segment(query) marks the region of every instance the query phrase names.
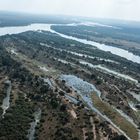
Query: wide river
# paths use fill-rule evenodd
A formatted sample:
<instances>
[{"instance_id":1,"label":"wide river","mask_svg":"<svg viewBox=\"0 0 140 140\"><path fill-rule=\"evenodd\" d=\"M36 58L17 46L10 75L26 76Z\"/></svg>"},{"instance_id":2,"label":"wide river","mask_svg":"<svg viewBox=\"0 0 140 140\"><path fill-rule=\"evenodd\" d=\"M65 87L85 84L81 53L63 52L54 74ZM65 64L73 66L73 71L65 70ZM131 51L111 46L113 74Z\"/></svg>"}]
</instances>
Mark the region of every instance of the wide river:
<instances>
[{"instance_id":1,"label":"wide river","mask_svg":"<svg viewBox=\"0 0 140 140\"><path fill-rule=\"evenodd\" d=\"M35 31L40 30L49 31L53 33L55 33L67 39L71 39L82 43L90 45L95 46L99 49L104 51L108 51L112 53L113 54L117 55L133 62L139 63L140 65L140 56L134 55L133 53L129 52L126 50L111 46L103 44L98 43L93 41L89 41L85 39L81 39L74 37L62 34L55 31L51 29L51 26L54 24L30 24L32 25L23 26L7 27L1 27L0 30L0 36L2 36L8 34L16 34L28 31Z\"/></svg>"}]
</instances>

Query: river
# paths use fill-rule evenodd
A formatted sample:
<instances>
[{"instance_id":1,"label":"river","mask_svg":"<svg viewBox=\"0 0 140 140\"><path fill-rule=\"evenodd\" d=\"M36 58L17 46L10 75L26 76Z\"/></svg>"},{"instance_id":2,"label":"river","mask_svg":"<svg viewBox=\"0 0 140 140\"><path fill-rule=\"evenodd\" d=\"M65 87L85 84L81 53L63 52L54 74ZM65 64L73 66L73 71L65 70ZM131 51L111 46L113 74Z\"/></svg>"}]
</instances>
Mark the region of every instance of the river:
<instances>
[{"instance_id":1,"label":"river","mask_svg":"<svg viewBox=\"0 0 140 140\"><path fill-rule=\"evenodd\" d=\"M81 39L74 37L62 34L55 31L51 29L51 26L56 24L30 24L32 25L23 26L7 27L1 27L0 30L0 36L8 34L16 34L28 31L35 31L42 30L47 31L58 34L59 35L62 37L66 38L67 39L71 39L85 44L95 46L99 49L107 52L111 52L111 53L127 59L128 60L132 61L133 62L139 63L140 65L140 56L134 55L133 53L126 51L128 50L121 49L116 47L103 44L92 41L89 41L85 39ZM60 24L59 26L61 26Z\"/></svg>"},{"instance_id":2,"label":"river","mask_svg":"<svg viewBox=\"0 0 140 140\"><path fill-rule=\"evenodd\" d=\"M62 34L55 31L51 29L51 25L53 24L33 24L25 26L9 27L1 27L0 30L0 36L2 36L8 34L16 34L28 31L36 31L40 30L49 31L53 33L55 33L67 39L71 39L82 43L90 45L95 46L99 49L105 51L109 51L113 54L120 56L129 60L133 62L139 63L140 65L140 57L134 54L122 49L116 47L110 46L103 44L98 43L93 41L89 41L85 39L81 39L74 37ZM35 121L31 123L31 128L30 128L28 137L30 140L34 139L35 129L35 127L40 120L40 117L41 111L35 113ZM87 97L89 96L84 96L84 98L83 98L91 108L106 119L107 120L121 132L128 138L116 125L112 123L112 121L105 116L100 113L97 109L93 107L92 102ZM7 96L4 100L3 105L3 107L6 102L6 109L3 109L4 113L2 114L4 115L6 110L9 106L9 99L11 88L11 86L9 86L9 88L7 90ZM88 86L89 87L89 91L95 89L93 90L97 92L100 97L100 93L95 87L88 84L86 87ZM89 101L86 101L87 99Z\"/></svg>"}]
</instances>

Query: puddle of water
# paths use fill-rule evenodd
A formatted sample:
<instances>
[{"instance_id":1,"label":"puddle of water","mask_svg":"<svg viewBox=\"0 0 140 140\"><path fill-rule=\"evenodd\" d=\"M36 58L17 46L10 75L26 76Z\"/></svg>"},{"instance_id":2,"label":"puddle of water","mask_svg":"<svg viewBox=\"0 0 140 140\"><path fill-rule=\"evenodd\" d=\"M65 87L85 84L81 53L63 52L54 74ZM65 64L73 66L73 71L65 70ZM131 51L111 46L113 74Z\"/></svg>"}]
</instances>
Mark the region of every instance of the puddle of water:
<instances>
[{"instance_id":1,"label":"puddle of water","mask_svg":"<svg viewBox=\"0 0 140 140\"><path fill-rule=\"evenodd\" d=\"M59 59L57 59L58 61L64 64L68 64L69 63L65 60Z\"/></svg>"},{"instance_id":2,"label":"puddle of water","mask_svg":"<svg viewBox=\"0 0 140 140\"><path fill-rule=\"evenodd\" d=\"M11 54L18 55L18 54L13 48L11 51Z\"/></svg>"},{"instance_id":3,"label":"puddle of water","mask_svg":"<svg viewBox=\"0 0 140 140\"><path fill-rule=\"evenodd\" d=\"M44 66L39 66L39 68L45 72L46 72L50 71Z\"/></svg>"},{"instance_id":4,"label":"puddle of water","mask_svg":"<svg viewBox=\"0 0 140 140\"><path fill-rule=\"evenodd\" d=\"M61 79L65 80L67 84L73 88L78 92L79 92L84 95L89 96L90 93L92 92L96 92L100 98L101 92L98 90L97 90L95 86L85 81L84 81L81 79L73 75L61 75L60 79Z\"/></svg>"}]
</instances>

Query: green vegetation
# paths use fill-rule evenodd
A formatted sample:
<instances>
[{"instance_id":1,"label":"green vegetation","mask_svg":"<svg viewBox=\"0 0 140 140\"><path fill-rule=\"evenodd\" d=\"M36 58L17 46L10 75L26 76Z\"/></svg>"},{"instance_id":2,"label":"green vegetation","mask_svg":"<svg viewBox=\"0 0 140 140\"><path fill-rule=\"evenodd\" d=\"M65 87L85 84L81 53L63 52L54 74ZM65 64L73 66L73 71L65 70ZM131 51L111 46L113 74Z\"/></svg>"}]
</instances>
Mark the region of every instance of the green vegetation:
<instances>
[{"instance_id":1,"label":"green vegetation","mask_svg":"<svg viewBox=\"0 0 140 140\"><path fill-rule=\"evenodd\" d=\"M116 111L108 104L104 102L102 102L96 94L92 94L93 103L96 108L102 112L112 120L116 125L120 127L120 129L124 131L124 133L125 131L127 135L134 140L138 140L138 136L137 129L129 122Z\"/></svg>"},{"instance_id":2,"label":"green vegetation","mask_svg":"<svg viewBox=\"0 0 140 140\"><path fill-rule=\"evenodd\" d=\"M131 109L128 105L124 106L124 104L127 98L123 93L128 89L135 89L137 90L135 85L129 82L103 72L96 69L92 69L79 63L80 60L86 61L95 65L99 64L118 71L135 77L139 80L139 65L131 62L107 52L107 53L94 48L89 45L87 45L71 40L65 39L55 34L47 32L42 33L30 31L16 35L7 35L0 38L0 103L2 103L3 97L3 82L6 77L12 82L12 90L10 100L10 107L5 114L5 118L0 120L0 139L6 140L8 136L14 139L26 139L27 134L30 127L30 123L34 120L33 114L37 108L40 108L42 112L41 116L41 120L36 127L35 138L40 140L44 140L46 138L53 140L65 139L72 140L82 140L85 135L87 140L92 140L95 135L100 139L104 138L103 136L111 138L117 137L118 135L115 130L111 128L109 124L91 111L86 109L86 105L73 89L66 84L65 81L61 81L58 77L62 74L72 74L96 86L99 90L103 91L105 99L107 99L111 104L116 105L121 102L120 108L124 111L125 107L127 108L127 112L131 114ZM136 129L127 121L115 111L106 103L93 96L93 99L96 107L110 118L117 125L135 140L137 139ZM120 64L113 63L102 60L94 59L69 53L71 51L78 53L83 53L90 56L114 60L120 63ZM79 100L78 104L75 104L69 101L65 94L67 94ZM11 54L11 49L15 49L18 55ZM41 70L38 66L44 66L48 71ZM41 43L47 44L48 46L39 45ZM44 83L44 78L50 80L45 82ZM59 61L60 59L67 63ZM117 89L121 90L121 94ZM96 131L94 133L93 126ZM2 111L0 108L0 114Z\"/></svg>"},{"instance_id":3,"label":"green vegetation","mask_svg":"<svg viewBox=\"0 0 140 140\"><path fill-rule=\"evenodd\" d=\"M6 114L5 115L4 119L1 119L0 122L0 139L4 140L8 140L10 138L12 140L20 139L25 140L27 139L28 130L30 126L30 123L33 117L32 115L33 113L31 105L27 102L24 101L23 98L19 98L16 102L14 106L13 106L8 109Z\"/></svg>"},{"instance_id":4,"label":"green vegetation","mask_svg":"<svg viewBox=\"0 0 140 140\"><path fill-rule=\"evenodd\" d=\"M77 26L56 26L58 25L51 27L55 30L61 33L63 33L72 36L84 39L91 40L102 43L113 46L117 47L122 48L131 52L132 52L137 55L140 55L140 49L139 51L140 44L139 46L140 40L140 30L139 28L129 27L119 27L124 29L119 29L112 28L97 26L83 26L85 25Z\"/></svg>"}]
</instances>

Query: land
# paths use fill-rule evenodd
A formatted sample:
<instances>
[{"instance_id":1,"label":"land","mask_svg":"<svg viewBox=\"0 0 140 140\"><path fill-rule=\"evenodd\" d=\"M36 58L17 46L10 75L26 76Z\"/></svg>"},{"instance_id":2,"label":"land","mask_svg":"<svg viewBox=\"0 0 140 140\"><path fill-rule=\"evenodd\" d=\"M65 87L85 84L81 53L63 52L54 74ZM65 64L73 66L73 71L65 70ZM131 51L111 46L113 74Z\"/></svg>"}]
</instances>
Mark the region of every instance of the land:
<instances>
[{"instance_id":1,"label":"land","mask_svg":"<svg viewBox=\"0 0 140 140\"><path fill-rule=\"evenodd\" d=\"M65 26L52 26L52 30L53 29L61 33L69 35L83 39L85 39L97 42L108 45L124 49L124 50L128 50L128 51L133 53L139 56L140 54L140 41L139 43L140 37L140 29L135 27L132 28L128 27L123 27L119 26L119 27L114 26L112 27L96 26L92 25L94 26L89 25L91 26L78 25L76 26L69 26L63 25Z\"/></svg>"},{"instance_id":2,"label":"land","mask_svg":"<svg viewBox=\"0 0 140 140\"><path fill-rule=\"evenodd\" d=\"M30 31L19 34L0 36L0 104L3 105L3 100L6 96L7 85L6 81L9 80L11 82L10 101L10 105L7 109L5 114L2 117L3 111L0 107L0 139L4 140L23 139L29 139L29 134L33 139L44 140L101 140L101 139L108 140L129 139L138 140L139 138L138 132L140 128L140 111L137 106L140 102L134 95L140 95L140 64L132 62L111 53L102 51L92 46L83 44L76 41L63 38L56 34L44 31ZM35 132L32 137L30 132L32 124L37 120L37 125L35 125ZM120 73L117 75L104 70L104 68ZM41 110L40 117L36 119L35 115L38 110ZM61 27L54 26L55 30L59 29ZM81 29L81 35L84 33ZM74 27L70 27L71 31ZM78 28L78 30L83 27ZM121 74L124 76L119 76Z\"/></svg>"}]
</instances>

